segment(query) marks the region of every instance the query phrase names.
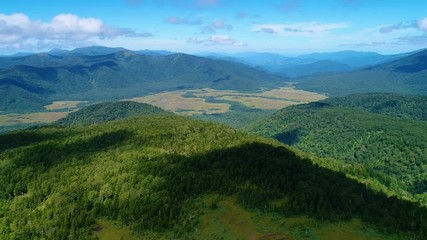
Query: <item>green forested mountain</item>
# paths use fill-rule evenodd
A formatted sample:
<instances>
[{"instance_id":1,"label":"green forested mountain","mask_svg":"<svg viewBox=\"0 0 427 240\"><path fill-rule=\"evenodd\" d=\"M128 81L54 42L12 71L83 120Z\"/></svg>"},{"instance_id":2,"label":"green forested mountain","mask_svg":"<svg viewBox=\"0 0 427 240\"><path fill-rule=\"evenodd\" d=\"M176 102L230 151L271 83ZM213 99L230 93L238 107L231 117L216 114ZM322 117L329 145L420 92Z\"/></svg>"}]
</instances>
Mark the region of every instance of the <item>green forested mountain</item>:
<instances>
[{"instance_id":1,"label":"green forested mountain","mask_svg":"<svg viewBox=\"0 0 427 240\"><path fill-rule=\"evenodd\" d=\"M211 235L200 216L217 208L216 201L207 206L200 199L213 194L220 196L235 196L239 205L262 214L269 214L277 220L292 216L308 216L323 222L340 222L356 218L386 234L384 238L401 239L424 239L427 235L427 210L413 203L370 190L364 185L346 177L342 174L318 166L274 141L239 132L228 127L171 115L134 118L95 125L71 127L67 128L52 126L25 130L0 136L0 239L95 239L93 232L99 219L107 219L129 227L138 238L153 239L185 239L198 238L199 234ZM295 235L287 229L286 238L299 239L319 239L308 225L302 225L296 230L303 235ZM223 235L224 239L233 239L232 235Z\"/></svg>"},{"instance_id":2,"label":"green forested mountain","mask_svg":"<svg viewBox=\"0 0 427 240\"><path fill-rule=\"evenodd\" d=\"M171 114L163 109L147 104L127 101L121 101L119 102L108 102L96 104L86 107L75 112L70 113L67 117L61 119L56 122L56 124L64 126L82 125L86 125L97 124L106 122L116 120L132 117L151 115Z\"/></svg>"},{"instance_id":3,"label":"green forested mountain","mask_svg":"<svg viewBox=\"0 0 427 240\"><path fill-rule=\"evenodd\" d=\"M164 56L158 55L146 55L128 51L120 51L105 55L79 55L79 53L60 55L38 54L21 57L0 58L0 93L3 97L0 103L0 111L14 111L43 110L43 106L48 102L54 100L92 100L126 98L143 95L154 92L182 89L203 88L223 89L245 91L250 91L277 86L284 80L243 64L238 63L199 57L183 54L173 54Z\"/></svg>"},{"instance_id":4,"label":"green forested mountain","mask_svg":"<svg viewBox=\"0 0 427 240\"><path fill-rule=\"evenodd\" d=\"M381 189L397 196L418 201L427 206L427 137L426 133L427 121L413 120L418 119L425 120L425 107L427 101L422 97L375 94L365 94L336 98L332 98L318 102L286 108L277 112L267 119L257 123L250 127L250 131L266 136L271 136L300 150L311 153L317 156L329 159L320 164L348 174L376 188Z\"/></svg>"},{"instance_id":5,"label":"green forested mountain","mask_svg":"<svg viewBox=\"0 0 427 240\"><path fill-rule=\"evenodd\" d=\"M296 79L298 82L297 87L305 90L326 93L332 96L341 96L356 93L388 92L404 94L427 95L427 49L403 58L391 62L360 70L351 72L318 76L301 77Z\"/></svg>"}]
</instances>

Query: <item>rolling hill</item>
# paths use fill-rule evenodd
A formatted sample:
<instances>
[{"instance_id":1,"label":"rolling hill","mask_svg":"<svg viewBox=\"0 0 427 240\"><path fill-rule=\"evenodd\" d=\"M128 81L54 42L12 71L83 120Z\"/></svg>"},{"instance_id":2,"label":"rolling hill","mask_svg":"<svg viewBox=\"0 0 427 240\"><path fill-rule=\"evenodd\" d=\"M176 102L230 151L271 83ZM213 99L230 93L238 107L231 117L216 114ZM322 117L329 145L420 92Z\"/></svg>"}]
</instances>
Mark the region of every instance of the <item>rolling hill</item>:
<instances>
[{"instance_id":1,"label":"rolling hill","mask_svg":"<svg viewBox=\"0 0 427 240\"><path fill-rule=\"evenodd\" d=\"M356 93L381 92L385 92L406 94L423 95L427 95L427 49L389 63L382 64L357 71L343 73L318 76L313 76L298 78L294 80L299 82L296 86L301 89L318 92L326 93L332 96L341 96Z\"/></svg>"},{"instance_id":2,"label":"rolling hill","mask_svg":"<svg viewBox=\"0 0 427 240\"><path fill-rule=\"evenodd\" d=\"M0 66L4 67L0 71L0 94L5 97L1 102L0 111L28 111L22 106L29 102L28 108L34 110L43 110L43 105L52 100L94 100L127 98L144 95L149 93L182 89L202 88L223 89L245 91L252 91L280 85L283 79L245 65L227 61L204 58L184 54L158 55L144 55L129 51L119 51L120 49L112 49L118 52L105 55L87 55L87 49L83 55L74 54L67 54L63 56L55 56L47 54L39 54L22 57L17 57L0 59ZM105 49L91 49L95 51L105 51Z\"/></svg>"},{"instance_id":3,"label":"rolling hill","mask_svg":"<svg viewBox=\"0 0 427 240\"><path fill-rule=\"evenodd\" d=\"M427 125L425 114L427 97L390 95L391 94L359 94L340 98L331 98L318 102L290 107L280 110L268 118L251 126L249 131L265 136L269 136L303 151L328 159L320 164L346 173L360 181L399 197L419 202L427 206L427 179L425 173L427 166L427 136L425 132Z\"/></svg>"},{"instance_id":4,"label":"rolling hill","mask_svg":"<svg viewBox=\"0 0 427 240\"><path fill-rule=\"evenodd\" d=\"M0 136L0 237L6 239L96 239L97 233L117 228L112 236L124 231L138 239L204 239L211 237L224 239L253 238L329 239L341 236L355 237L359 239L425 239L427 232L427 210L419 205L374 191L342 174L316 165L275 141L240 132L224 126L172 115L150 116L136 118L85 126L63 127L51 126L25 130ZM335 230L351 226L348 233Z\"/></svg>"},{"instance_id":5,"label":"rolling hill","mask_svg":"<svg viewBox=\"0 0 427 240\"><path fill-rule=\"evenodd\" d=\"M157 107L148 104L125 101L121 101L119 102L107 102L96 104L91 105L77 111L70 113L66 117L61 119L54 123L63 126L86 125L90 125L103 123L115 120L118 120L126 118L143 116L156 115L166 115L171 113Z\"/></svg>"}]
</instances>

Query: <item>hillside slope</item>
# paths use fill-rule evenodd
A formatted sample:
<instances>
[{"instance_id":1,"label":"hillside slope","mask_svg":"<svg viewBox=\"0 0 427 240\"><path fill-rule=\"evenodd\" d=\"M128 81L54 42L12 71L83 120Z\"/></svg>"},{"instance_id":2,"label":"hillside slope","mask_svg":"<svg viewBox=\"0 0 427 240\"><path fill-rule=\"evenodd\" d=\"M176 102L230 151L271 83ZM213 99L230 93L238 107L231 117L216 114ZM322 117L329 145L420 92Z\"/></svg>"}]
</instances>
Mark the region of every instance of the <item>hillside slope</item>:
<instances>
[{"instance_id":1,"label":"hillside slope","mask_svg":"<svg viewBox=\"0 0 427 240\"><path fill-rule=\"evenodd\" d=\"M368 190L365 186L338 173L316 166L276 142L236 131L227 127L170 115L166 116L150 116L96 125L67 128L47 127L0 135L0 237L6 239L32 239L37 238L60 239L91 239L93 230L101 219L107 219L127 226L138 236L148 239L184 239L199 236L200 217L206 208L200 199L210 194L225 196L234 195L241 206L265 213L274 213L276 219L288 216L308 216L323 221L346 221L353 218L358 218L379 229L400 234L394 235L394 239L425 238L427 233L427 210L415 204ZM306 234L302 236L291 235L292 239L308 239ZM208 230L201 228L201 233L210 235ZM210 208L214 210L216 206L214 201ZM287 231L286 236L292 233Z\"/></svg>"},{"instance_id":2,"label":"hillside slope","mask_svg":"<svg viewBox=\"0 0 427 240\"><path fill-rule=\"evenodd\" d=\"M376 94L356 95L340 98L332 98L318 102L286 108L277 112L270 117L250 127L250 131L258 134L275 138L305 152L311 153L317 156L331 159L322 164L346 173L362 181L371 184L374 188L381 189L399 197L411 199L427 206L427 179L425 173L427 169L427 136L424 131L427 127L427 122L412 119L424 119L425 97L418 97ZM383 102L378 102L377 98L383 98Z\"/></svg>"}]
</instances>

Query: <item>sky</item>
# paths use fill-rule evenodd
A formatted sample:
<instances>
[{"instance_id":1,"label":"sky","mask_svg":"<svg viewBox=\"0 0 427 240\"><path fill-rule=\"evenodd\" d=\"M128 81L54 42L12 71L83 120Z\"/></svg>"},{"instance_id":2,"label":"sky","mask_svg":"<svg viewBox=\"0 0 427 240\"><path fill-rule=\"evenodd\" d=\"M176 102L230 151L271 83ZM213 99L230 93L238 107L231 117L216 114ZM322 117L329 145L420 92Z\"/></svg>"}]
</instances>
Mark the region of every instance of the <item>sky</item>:
<instances>
[{"instance_id":1,"label":"sky","mask_svg":"<svg viewBox=\"0 0 427 240\"><path fill-rule=\"evenodd\" d=\"M314 52L327 52L347 50L364 51L373 51L385 54L389 54L413 51L427 47L427 0L421 0L107 0L0 0L0 54L11 54L19 52L42 52L55 48L68 49L97 45L112 47L122 47L132 50L164 50L189 53L212 52L230 53L254 51L259 52L272 52L290 55Z\"/></svg>"}]
</instances>

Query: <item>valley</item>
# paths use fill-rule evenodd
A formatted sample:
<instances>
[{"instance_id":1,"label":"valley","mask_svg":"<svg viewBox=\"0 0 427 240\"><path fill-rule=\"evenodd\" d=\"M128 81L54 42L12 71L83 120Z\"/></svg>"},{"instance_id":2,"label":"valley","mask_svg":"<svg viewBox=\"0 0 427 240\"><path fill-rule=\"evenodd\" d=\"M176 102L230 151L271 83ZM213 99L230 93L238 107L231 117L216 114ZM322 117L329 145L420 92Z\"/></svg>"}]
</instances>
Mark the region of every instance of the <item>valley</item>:
<instances>
[{"instance_id":1,"label":"valley","mask_svg":"<svg viewBox=\"0 0 427 240\"><path fill-rule=\"evenodd\" d=\"M319 94L312 92L297 90L291 87L284 87L261 92L241 92L229 90L201 89L159 93L142 97L131 98L126 100L146 103L181 114L187 115L204 114L222 114L230 111L231 106L229 102L234 102L242 104L247 107L267 110L278 109L297 104L305 103L325 99L325 95Z\"/></svg>"},{"instance_id":2,"label":"valley","mask_svg":"<svg viewBox=\"0 0 427 240\"><path fill-rule=\"evenodd\" d=\"M201 115L214 115L218 118L220 122L224 120L223 114L227 113L236 115L242 112L240 109L234 109L230 106L234 104L241 104L249 109L266 110L268 111L259 115L269 114L268 110L275 110L292 105L311 102L324 99L327 96L311 92L294 89L291 83L284 87L258 92L243 92L228 90L202 89L182 90L158 93L141 97L137 97L124 100L150 104L175 113L188 116ZM55 101L51 104L44 106L45 111L40 112L16 114L11 113L5 114L0 114L0 130L7 127L8 131L23 126L30 126L34 124L47 124L58 120L64 117L71 112L77 110L82 106L93 104L93 102L85 101Z\"/></svg>"}]
</instances>

